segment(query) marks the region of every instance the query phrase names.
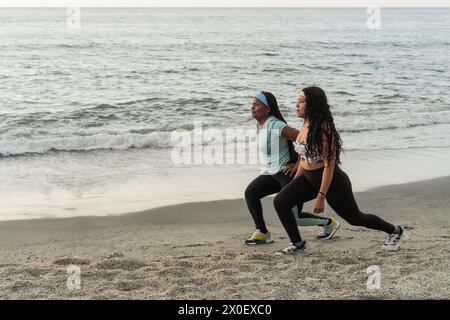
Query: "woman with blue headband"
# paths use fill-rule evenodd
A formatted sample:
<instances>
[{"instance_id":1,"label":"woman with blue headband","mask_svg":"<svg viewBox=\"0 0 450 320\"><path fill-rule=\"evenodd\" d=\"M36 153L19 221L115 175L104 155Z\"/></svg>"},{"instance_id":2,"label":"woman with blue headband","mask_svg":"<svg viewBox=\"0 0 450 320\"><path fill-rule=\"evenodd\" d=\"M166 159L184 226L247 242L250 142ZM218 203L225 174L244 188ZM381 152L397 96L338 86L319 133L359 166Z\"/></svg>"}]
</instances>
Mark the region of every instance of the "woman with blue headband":
<instances>
[{"instance_id":1,"label":"woman with blue headband","mask_svg":"<svg viewBox=\"0 0 450 320\"><path fill-rule=\"evenodd\" d=\"M298 130L288 126L279 109L276 99L272 93L263 91L256 94L253 100L251 111L253 118L257 121L258 143L259 154L264 158L265 172L254 179L248 186L245 191L245 197L247 205L255 224L256 230L245 242L248 245L252 245L267 244L273 242L264 220L261 199L269 195L276 194L285 186L293 180L291 176L296 170L296 166L292 165L297 162L297 156L293 148L292 141L295 141L298 134ZM298 203L291 211L292 216L297 219L297 225L304 226L309 226L316 225L324 227L323 233L318 236L319 239L331 239L339 228L339 223L332 218L320 217L310 213L302 212L302 204Z\"/></svg>"}]
</instances>

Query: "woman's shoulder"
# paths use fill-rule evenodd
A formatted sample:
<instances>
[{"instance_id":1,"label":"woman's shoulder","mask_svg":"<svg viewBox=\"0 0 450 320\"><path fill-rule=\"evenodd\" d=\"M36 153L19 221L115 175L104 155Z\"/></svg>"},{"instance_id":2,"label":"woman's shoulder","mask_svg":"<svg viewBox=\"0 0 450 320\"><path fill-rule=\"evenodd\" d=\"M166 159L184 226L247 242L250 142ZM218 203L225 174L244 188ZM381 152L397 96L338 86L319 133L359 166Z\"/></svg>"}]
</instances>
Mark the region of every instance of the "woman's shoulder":
<instances>
[{"instance_id":1,"label":"woman's shoulder","mask_svg":"<svg viewBox=\"0 0 450 320\"><path fill-rule=\"evenodd\" d=\"M283 121L279 119L272 115L267 118L266 122L268 126L286 126L287 124Z\"/></svg>"}]
</instances>

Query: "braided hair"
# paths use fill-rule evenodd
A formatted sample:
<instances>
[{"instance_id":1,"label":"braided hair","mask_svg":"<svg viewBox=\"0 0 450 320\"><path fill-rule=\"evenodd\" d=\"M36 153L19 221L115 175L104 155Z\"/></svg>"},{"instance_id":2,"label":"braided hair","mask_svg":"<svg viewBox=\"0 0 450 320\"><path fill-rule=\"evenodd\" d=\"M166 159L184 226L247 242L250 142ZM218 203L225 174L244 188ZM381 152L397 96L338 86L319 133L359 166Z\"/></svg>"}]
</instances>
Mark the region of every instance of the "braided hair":
<instances>
[{"instance_id":1,"label":"braided hair","mask_svg":"<svg viewBox=\"0 0 450 320\"><path fill-rule=\"evenodd\" d=\"M270 111L269 116L271 115L284 122L285 123L287 123L280 111L279 108L277 101L274 95L270 92L265 91L261 91L261 92L266 98L269 105ZM298 157L297 153L295 151L292 141L288 140L288 146L290 158L290 162L294 163L297 161Z\"/></svg>"}]
</instances>

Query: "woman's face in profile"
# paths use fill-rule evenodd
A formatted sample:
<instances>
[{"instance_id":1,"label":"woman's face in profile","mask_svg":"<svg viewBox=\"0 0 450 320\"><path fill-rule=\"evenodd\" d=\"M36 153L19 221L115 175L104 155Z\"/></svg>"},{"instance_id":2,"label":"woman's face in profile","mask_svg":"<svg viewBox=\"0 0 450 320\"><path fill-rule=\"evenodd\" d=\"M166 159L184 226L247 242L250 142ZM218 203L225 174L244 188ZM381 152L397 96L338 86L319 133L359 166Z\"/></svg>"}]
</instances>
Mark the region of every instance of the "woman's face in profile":
<instances>
[{"instance_id":1,"label":"woman's face in profile","mask_svg":"<svg viewBox=\"0 0 450 320\"><path fill-rule=\"evenodd\" d=\"M306 109L306 97L303 95L299 95L297 100L296 107L296 111L297 117L302 118L304 118Z\"/></svg>"},{"instance_id":2,"label":"woman's face in profile","mask_svg":"<svg viewBox=\"0 0 450 320\"><path fill-rule=\"evenodd\" d=\"M267 116L269 112L269 109L260 101L256 98L253 98L251 110L252 114L252 117L256 119L261 119Z\"/></svg>"}]
</instances>

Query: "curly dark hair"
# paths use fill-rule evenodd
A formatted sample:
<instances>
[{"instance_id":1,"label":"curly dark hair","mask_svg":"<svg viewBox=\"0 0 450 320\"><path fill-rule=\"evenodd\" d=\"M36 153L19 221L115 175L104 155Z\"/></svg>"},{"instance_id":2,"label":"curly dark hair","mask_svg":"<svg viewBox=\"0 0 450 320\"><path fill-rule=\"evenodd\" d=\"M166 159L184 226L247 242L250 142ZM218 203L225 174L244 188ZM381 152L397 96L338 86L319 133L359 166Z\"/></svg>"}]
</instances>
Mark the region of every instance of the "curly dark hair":
<instances>
[{"instance_id":1,"label":"curly dark hair","mask_svg":"<svg viewBox=\"0 0 450 320\"><path fill-rule=\"evenodd\" d=\"M332 116L325 92L321 88L314 86L301 90L304 92L306 99L305 119L309 121L310 125L308 132L306 143L306 157L317 157L322 155L323 141L323 137L325 136L328 146L328 161L335 160L336 164L340 165L340 155L342 151L342 141L335 127L334 120Z\"/></svg>"},{"instance_id":2,"label":"curly dark hair","mask_svg":"<svg viewBox=\"0 0 450 320\"><path fill-rule=\"evenodd\" d=\"M261 92L266 98L269 105L270 111L269 115L272 115L285 123L287 123L280 111L279 108L277 101L275 97L271 92L265 91L261 91ZM294 163L297 161L298 157L297 153L295 151L292 141L288 140L288 146L290 157L290 162Z\"/></svg>"}]
</instances>

